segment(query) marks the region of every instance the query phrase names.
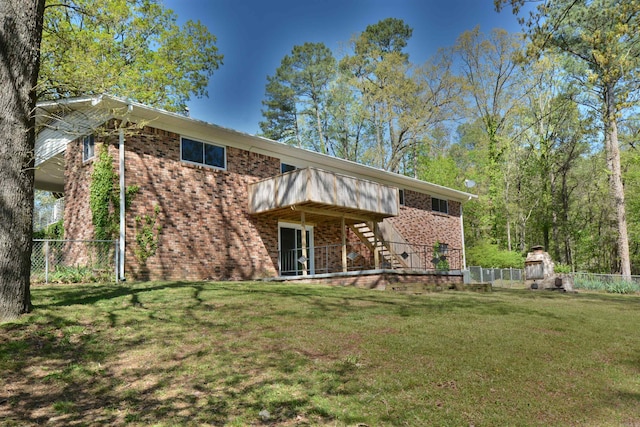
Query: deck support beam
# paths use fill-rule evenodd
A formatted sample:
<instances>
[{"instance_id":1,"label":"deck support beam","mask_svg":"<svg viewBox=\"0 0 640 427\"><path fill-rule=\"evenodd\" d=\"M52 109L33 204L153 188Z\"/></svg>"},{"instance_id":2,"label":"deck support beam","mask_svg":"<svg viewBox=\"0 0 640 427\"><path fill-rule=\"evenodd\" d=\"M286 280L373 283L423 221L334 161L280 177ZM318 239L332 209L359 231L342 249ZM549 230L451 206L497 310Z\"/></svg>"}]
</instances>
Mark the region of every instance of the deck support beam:
<instances>
[{"instance_id":1,"label":"deck support beam","mask_svg":"<svg viewBox=\"0 0 640 427\"><path fill-rule=\"evenodd\" d=\"M342 271L346 273L348 269L347 266L347 257L346 236L346 227L344 215L341 219L342 244Z\"/></svg>"},{"instance_id":2,"label":"deck support beam","mask_svg":"<svg viewBox=\"0 0 640 427\"><path fill-rule=\"evenodd\" d=\"M304 210L301 214L301 244L302 258L305 260L302 263L302 275L305 276L308 274L308 266L309 264L307 247L306 228L306 224L305 213Z\"/></svg>"}]
</instances>

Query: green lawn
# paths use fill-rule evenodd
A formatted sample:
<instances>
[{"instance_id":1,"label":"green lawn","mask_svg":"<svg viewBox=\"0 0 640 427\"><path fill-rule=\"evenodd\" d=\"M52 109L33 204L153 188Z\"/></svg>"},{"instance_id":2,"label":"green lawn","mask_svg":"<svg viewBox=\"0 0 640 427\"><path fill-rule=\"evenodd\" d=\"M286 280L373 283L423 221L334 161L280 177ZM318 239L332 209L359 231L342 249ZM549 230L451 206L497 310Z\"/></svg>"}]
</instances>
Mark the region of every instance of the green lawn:
<instances>
[{"instance_id":1,"label":"green lawn","mask_svg":"<svg viewBox=\"0 0 640 427\"><path fill-rule=\"evenodd\" d=\"M120 285L73 285L39 286L31 288L36 311L14 323L0 325L0 425L195 425L293 425L522 426L531 425L640 426L640 297L590 293L568 294L503 289L488 293L446 292L415 296L347 288L257 283L154 283Z\"/></svg>"}]
</instances>

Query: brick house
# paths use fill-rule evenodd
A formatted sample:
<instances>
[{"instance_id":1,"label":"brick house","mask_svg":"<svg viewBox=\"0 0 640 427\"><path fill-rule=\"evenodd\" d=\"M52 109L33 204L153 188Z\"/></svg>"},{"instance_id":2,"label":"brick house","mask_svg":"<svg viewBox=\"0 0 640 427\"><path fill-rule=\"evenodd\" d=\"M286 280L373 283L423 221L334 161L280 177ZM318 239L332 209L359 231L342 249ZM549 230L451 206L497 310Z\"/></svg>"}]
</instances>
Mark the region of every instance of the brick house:
<instances>
[{"instance_id":1,"label":"brick house","mask_svg":"<svg viewBox=\"0 0 640 427\"><path fill-rule=\"evenodd\" d=\"M318 280L380 287L391 281L460 281L464 263L462 204L476 196L467 193L243 133L107 95L38 104L38 133L36 145L36 188L65 194L64 222L65 238L92 239L94 232L89 205L89 185L99 145L107 147L122 190L135 185L138 189L128 207L120 205L120 278L178 280L243 280L264 278ZM136 253L137 241L145 215L154 220L155 253L143 262Z\"/></svg>"}]
</instances>

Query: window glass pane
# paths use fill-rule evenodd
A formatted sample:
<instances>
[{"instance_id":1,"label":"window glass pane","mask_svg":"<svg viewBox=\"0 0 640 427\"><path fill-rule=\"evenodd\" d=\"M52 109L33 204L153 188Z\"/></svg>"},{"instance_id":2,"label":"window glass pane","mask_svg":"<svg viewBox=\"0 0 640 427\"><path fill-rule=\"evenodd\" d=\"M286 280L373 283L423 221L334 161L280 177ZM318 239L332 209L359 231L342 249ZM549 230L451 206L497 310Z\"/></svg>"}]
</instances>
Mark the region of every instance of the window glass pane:
<instances>
[{"instance_id":1,"label":"window glass pane","mask_svg":"<svg viewBox=\"0 0 640 427\"><path fill-rule=\"evenodd\" d=\"M207 165L216 167L221 168L225 168L225 151L224 147L217 146L206 144L204 144L204 154L205 158L204 163Z\"/></svg>"},{"instance_id":2,"label":"window glass pane","mask_svg":"<svg viewBox=\"0 0 640 427\"><path fill-rule=\"evenodd\" d=\"M448 213L448 202L447 200L443 200L436 198L432 198L432 210L435 211L444 213Z\"/></svg>"},{"instance_id":3,"label":"window glass pane","mask_svg":"<svg viewBox=\"0 0 640 427\"><path fill-rule=\"evenodd\" d=\"M404 189L399 189L399 204L402 206L406 205L405 204L405 193Z\"/></svg>"},{"instance_id":4,"label":"window glass pane","mask_svg":"<svg viewBox=\"0 0 640 427\"><path fill-rule=\"evenodd\" d=\"M203 143L184 138L182 140L182 160L187 161L198 163L203 163Z\"/></svg>"},{"instance_id":5,"label":"window glass pane","mask_svg":"<svg viewBox=\"0 0 640 427\"><path fill-rule=\"evenodd\" d=\"M281 173L285 173L291 171L296 170L296 168L295 166L283 163L281 163Z\"/></svg>"},{"instance_id":6,"label":"window glass pane","mask_svg":"<svg viewBox=\"0 0 640 427\"><path fill-rule=\"evenodd\" d=\"M90 159L94 157L95 153L95 140L93 135L90 135L83 138L83 161L89 160Z\"/></svg>"}]
</instances>

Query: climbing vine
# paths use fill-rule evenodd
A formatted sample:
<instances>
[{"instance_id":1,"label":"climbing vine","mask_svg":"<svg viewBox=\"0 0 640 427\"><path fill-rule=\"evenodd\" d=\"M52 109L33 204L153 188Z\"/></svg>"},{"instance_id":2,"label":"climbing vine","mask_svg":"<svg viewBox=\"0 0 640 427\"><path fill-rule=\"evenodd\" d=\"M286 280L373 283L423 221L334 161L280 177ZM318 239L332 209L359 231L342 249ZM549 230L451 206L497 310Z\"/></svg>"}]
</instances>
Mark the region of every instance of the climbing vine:
<instances>
[{"instance_id":1,"label":"climbing vine","mask_svg":"<svg viewBox=\"0 0 640 427\"><path fill-rule=\"evenodd\" d=\"M113 157L109 154L107 145L99 145L90 184L90 206L92 214L92 221L94 228L95 238L99 240L111 240L118 234L120 224L119 207L119 193L118 176L115 172L113 165ZM161 226L157 224L160 211L160 207L156 204L152 215L135 216L135 238L137 245L133 253L142 265L146 264L147 259L155 254L157 250ZM125 192L125 209L129 209L134 197L139 191L139 186L128 186Z\"/></svg>"},{"instance_id":2,"label":"climbing vine","mask_svg":"<svg viewBox=\"0 0 640 427\"><path fill-rule=\"evenodd\" d=\"M156 204L152 215L136 216L135 220L136 228L136 239L137 247L134 251L136 257L142 265L145 265L148 258L155 255L158 247L159 235L163 227L157 223L160 212L160 207Z\"/></svg>"},{"instance_id":3,"label":"climbing vine","mask_svg":"<svg viewBox=\"0 0 640 427\"><path fill-rule=\"evenodd\" d=\"M94 168L91 176L90 189L90 207L92 214L92 221L94 228L94 235L97 240L109 240L114 238L117 234L119 230L119 193L118 176L115 172L113 165L113 157L109 154L107 144L100 144L97 148L98 152L94 164ZM139 186L128 186L125 191L125 209L129 208L134 197L139 191Z\"/></svg>"},{"instance_id":4,"label":"climbing vine","mask_svg":"<svg viewBox=\"0 0 640 427\"><path fill-rule=\"evenodd\" d=\"M119 190L117 186L117 176L113 167L113 159L108 150L107 145L101 143L97 148L98 153L94 162L90 185L90 207L92 214L92 221L94 228L95 238L99 240L110 240L116 235L119 225L119 217L117 208L119 203Z\"/></svg>"}]
</instances>

